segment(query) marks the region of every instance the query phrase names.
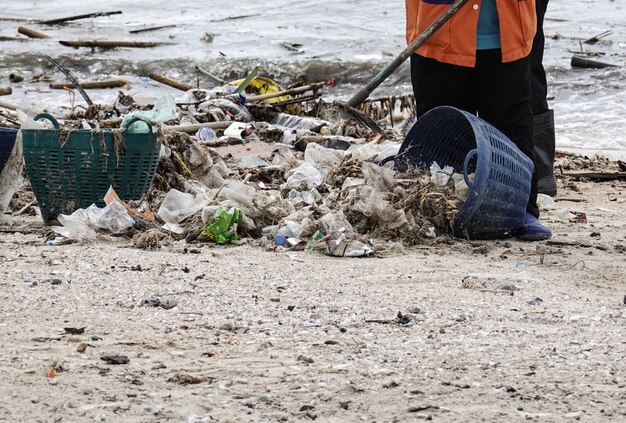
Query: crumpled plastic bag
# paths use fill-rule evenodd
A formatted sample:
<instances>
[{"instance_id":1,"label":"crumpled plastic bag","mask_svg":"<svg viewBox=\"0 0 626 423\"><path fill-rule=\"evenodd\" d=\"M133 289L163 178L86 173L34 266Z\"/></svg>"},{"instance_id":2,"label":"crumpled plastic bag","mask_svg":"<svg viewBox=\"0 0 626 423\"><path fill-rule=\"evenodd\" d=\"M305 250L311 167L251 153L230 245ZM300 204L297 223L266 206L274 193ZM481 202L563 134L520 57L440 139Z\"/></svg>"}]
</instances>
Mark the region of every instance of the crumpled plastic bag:
<instances>
[{"instance_id":1,"label":"crumpled plastic bag","mask_svg":"<svg viewBox=\"0 0 626 423\"><path fill-rule=\"evenodd\" d=\"M129 121L134 118L137 118L144 122L134 122L127 130L132 133L147 133L151 130L147 125L154 126L173 119L177 117L176 108L176 103L173 96L170 93L156 100L152 110L148 111L139 111L130 113L123 117L121 128L124 128Z\"/></svg>"},{"instance_id":2,"label":"crumpled plastic bag","mask_svg":"<svg viewBox=\"0 0 626 423\"><path fill-rule=\"evenodd\" d=\"M454 168L450 166L446 166L442 169L437 162L433 162L430 167L431 180L441 186L446 186L451 177L454 172Z\"/></svg>"},{"instance_id":3,"label":"crumpled plastic bag","mask_svg":"<svg viewBox=\"0 0 626 423\"><path fill-rule=\"evenodd\" d=\"M237 232L243 221L243 216L241 210L237 208L233 208L227 211L224 207L219 207L211 221L204 229L198 238L205 241L208 240L213 241L222 245L228 244L238 239Z\"/></svg>"},{"instance_id":4,"label":"crumpled plastic bag","mask_svg":"<svg viewBox=\"0 0 626 423\"><path fill-rule=\"evenodd\" d=\"M62 236L72 239L87 239L94 238L98 231L119 235L128 232L135 224L135 220L131 217L126 208L119 201L115 201L102 209L93 204L86 209L78 209L70 215L59 214L58 219L63 226L55 226L50 229Z\"/></svg>"},{"instance_id":5,"label":"crumpled plastic bag","mask_svg":"<svg viewBox=\"0 0 626 423\"><path fill-rule=\"evenodd\" d=\"M181 192L175 189L171 189L165 197L158 211L158 215L164 222L176 224L181 222L187 218L202 210L208 204L208 200L202 195L195 196L191 194Z\"/></svg>"}]
</instances>

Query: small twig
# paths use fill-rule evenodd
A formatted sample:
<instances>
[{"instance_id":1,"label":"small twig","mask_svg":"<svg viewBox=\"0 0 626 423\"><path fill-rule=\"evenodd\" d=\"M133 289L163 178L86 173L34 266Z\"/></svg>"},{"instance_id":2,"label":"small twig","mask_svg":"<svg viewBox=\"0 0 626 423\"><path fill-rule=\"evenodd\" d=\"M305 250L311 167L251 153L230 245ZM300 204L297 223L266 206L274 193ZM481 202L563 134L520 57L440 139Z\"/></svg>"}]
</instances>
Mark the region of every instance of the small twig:
<instances>
[{"instance_id":1,"label":"small twig","mask_svg":"<svg viewBox=\"0 0 626 423\"><path fill-rule=\"evenodd\" d=\"M138 33L154 31L162 29L171 28L178 26L175 24L171 24L173 25L167 25L152 27L138 29L129 31L129 33L134 34Z\"/></svg>"},{"instance_id":2,"label":"small twig","mask_svg":"<svg viewBox=\"0 0 626 423\"><path fill-rule=\"evenodd\" d=\"M565 271L570 270L574 268L580 263L582 263L582 267L581 270L590 270L590 269L586 267L585 263L583 260L579 260L571 266L563 270Z\"/></svg>"},{"instance_id":3,"label":"small twig","mask_svg":"<svg viewBox=\"0 0 626 423\"><path fill-rule=\"evenodd\" d=\"M212 79L216 82L222 85L226 84L226 81L213 74L197 65L196 64L195 68L197 72L208 77Z\"/></svg>"}]
</instances>

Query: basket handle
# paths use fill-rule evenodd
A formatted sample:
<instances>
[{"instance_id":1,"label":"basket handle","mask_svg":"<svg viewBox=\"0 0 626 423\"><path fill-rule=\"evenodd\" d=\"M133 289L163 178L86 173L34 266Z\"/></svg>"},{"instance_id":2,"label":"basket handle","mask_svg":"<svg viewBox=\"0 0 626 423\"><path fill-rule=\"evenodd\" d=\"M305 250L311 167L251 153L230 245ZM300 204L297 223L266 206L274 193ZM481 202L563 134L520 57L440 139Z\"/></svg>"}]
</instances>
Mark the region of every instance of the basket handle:
<instances>
[{"instance_id":1,"label":"basket handle","mask_svg":"<svg viewBox=\"0 0 626 423\"><path fill-rule=\"evenodd\" d=\"M129 119L122 129L125 131L127 131L129 127L133 124L138 121L144 122L148 127L149 128L149 132L152 133L153 132L152 127L149 123L137 117L132 117L134 118Z\"/></svg>"},{"instance_id":2,"label":"basket handle","mask_svg":"<svg viewBox=\"0 0 626 423\"><path fill-rule=\"evenodd\" d=\"M60 130L60 126L57 120L51 115L47 113L39 113L41 114L37 114L34 118L35 121L42 119L46 119L50 121L53 125L56 130Z\"/></svg>"},{"instance_id":3,"label":"basket handle","mask_svg":"<svg viewBox=\"0 0 626 423\"><path fill-rule=\"evenodd\" d=\"M463 170L463 174L465 182L471 190L473 188L473 184L474 183L469 180L468 169L470 162L478 153L477 149L472 149L467 155L464 161Z\"/></svg>"}]
</instances>

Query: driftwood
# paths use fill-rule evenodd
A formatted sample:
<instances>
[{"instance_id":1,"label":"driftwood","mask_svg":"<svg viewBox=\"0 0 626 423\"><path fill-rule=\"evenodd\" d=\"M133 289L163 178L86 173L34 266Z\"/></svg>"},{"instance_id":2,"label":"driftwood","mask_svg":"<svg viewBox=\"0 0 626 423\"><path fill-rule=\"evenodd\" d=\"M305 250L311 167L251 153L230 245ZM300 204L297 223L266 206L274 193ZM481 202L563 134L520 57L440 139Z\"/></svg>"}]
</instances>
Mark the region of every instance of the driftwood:
<instances>
[{"instance_id":1,"label":"driftwood","mask_svg":"<svg viewBox=\"0 0 626 423\"><path fill-rule=\"evenodd\" d=\"M25 26L19 26L18 29L18 33L28 36L29 38L42 39L47 39L51 38L51 37L44 33Z\"/></svg>"},{"instance_id":2,"label":"driftwood","mask_svg":"<svg viewBox=\"0 0 626 423\"><path fill-rule=\"evenodd\" d=\"M571 60L571 67L580 68L602 68L619 67L619 65L610 64L590 59L582 56L574 55Z\"/></svg>"},{"instance_id":3,"label":"driftwood","mask_svg":"<svg viewBox=\"0 0 626 423\"><path fill-rule=\"evenodd\" d=\"M229 121L223 121L221 122L212 122L196 124L192 124L172 126L164 126L163 129L165 131L182 132L189 133L195 133L200 129L204 127L208 127L214 129L225 129L229 127L233 122Z\"/></svg>"},{"instance_id":4,"label":"driftwood","mask_svg":"<svg viewBox=\"0 0 626 423\"><path fill-rule=\"evenodd\" d=\"M6 21L21 22L34 23L38 23L42 21L39 19L24 18L18 17L0 17L0 21Z\"/></svg>"},{"instance_id":5,"label":"driftwood","mask_svg":"<svg viewBox=\"0 0 626 423\"><path fill-rule=\"evenodd\" d=\"M4 108L9 110L16 111L17 107L17 106L11 103L0 101L0 107Z\"/></svg>"},{"instance_id":6,"label":"driftwood","mask_svg":"<svg viewBox=\"0 0 626 423\"><path fill-rule=\"evenodd\" d=\"M108 79L110 80L96 81L88 81L80 82L80 85L85 89L97 89L118 88L123 86L127 84L127 80L121 79ZM74 87L74 84L65 82L66 83L52 83L49 85L51 89L70 89Z\"/></svg>"},{"instance_id":7,"label":"driftwood","mask_svg":"<svg viewBox=\"0 0 626 423\"><path fill-rule=\"evenodd\" d=\"M151 79L182 91L188 91L194 88L193 86L180 82L162 75L154 72L149 72L147 76Z\"/></svg>"},{"instance_id":8,"label":"driftwood","mask_svg":"<svg viewBox=\"0 0 626 423\"><path fill-rule=\"evenodd\" d=\"M626 180L626 172L616 171L618 172L573 172L563 173L563 175L577 179L586 178L586 179L601 180L607 181L608 180Z\"/></svg>"},{"instance_id":9,"label":"driftwood","mask_svg":"<svg viewBox=\"0 0 626 423\"><path fill-rule=\"evenodd\" d=\"M172 28L178 26L175 24L171 24L173 25L167 25L152 27L142 28L134 30L129 31L129 33L134 34L159 30L168 28Z\"/></svg>"},{"instance_id":10,"label":"driftwood","mask_svg":"<svg viewBox=\"0 0 626 423\"><path fill-rule=\"evenodd\" d=\"M80 93L89 106L93 105L93 102L77 80L69 70L64 67L50 56L43 54L42 56L47 60L54 65L72 82L74 86Z\"/></svg>"},{"instance_id":11,"label":"driftwood","mask_svg":"<svg viewBox=\"0 0 626 423\"><path fill-rule=\"evenodd\" d=\"M117 41L95 40L78 40L72 41L62 40L58 42L62 45L77 48L83 47L94 48L110 49L122 47L135 48L150 48L165 45L171 45L174 43L164 42L133 41Z\"/></svg>"},{"instance_id":12,"label":"driftwood","mask_svg":"<svg viewBox=\"0 0 626 423\"><path fill-rule=\"evenodd\" d=\"M597 43L600 39L610 35L614 32L612 30L608 30L599 34L584 41L582 42L588 44L592 44Z\"/></svg>"},{"instance_id":13,"label":"driftwood","mask_svg":"<svg viewBox=\"0 0 626 423\"><path fill-rule=\"evenodd\" d=\"M10 41L24 42L32 40L29 38L18 37L4 36L0 36L0 42L9 41Z\"/></svg>"},{"instance_id":14,"label":"driftwood","mask_svg":"<svg viewBox=\"0 0 626 423\"><path fill-rule=\"evenodd\" d=\"M24 80L23 76L20 75L15 73L11 73L9 76L9 81L13 83L18 83L23 81Z\"/></svg>"},{"instance_id":15,"label":"driftwood","mask_svg":"<svg viewBox=\"0 0 626 423\"><path fill-rule=\"evenodd\" d=\"M48 20L42 21L38 23L48 25L52 25L65 23L71 21L83 19L96 17L107 16L118 14L122 14L122 11L114 11L110 12L101 12L85 14L71 16L67 17Z\"/></svg>"},{"instance_id":16,"label":"driftwood","mask_svg":"<svg viewBox=\"0 0 626 423\"><path fill-rule=\"evenodd\" d=\"M265 94L247 97L247 102L255 102L287 95L297 94L319 89L326 85L325 81L312 84L281 91Z\"/></svg>"},{"instance_id":17,"label":"driftwood","mask_svg":"<svg viewBox=\"0 0 626 423\"><path fill-rule=\"evenodd\" d=\"M4 95L8 95L12 94L12 88L10 87L0 87L0 96Z\"/></svg>"}]
</instances>

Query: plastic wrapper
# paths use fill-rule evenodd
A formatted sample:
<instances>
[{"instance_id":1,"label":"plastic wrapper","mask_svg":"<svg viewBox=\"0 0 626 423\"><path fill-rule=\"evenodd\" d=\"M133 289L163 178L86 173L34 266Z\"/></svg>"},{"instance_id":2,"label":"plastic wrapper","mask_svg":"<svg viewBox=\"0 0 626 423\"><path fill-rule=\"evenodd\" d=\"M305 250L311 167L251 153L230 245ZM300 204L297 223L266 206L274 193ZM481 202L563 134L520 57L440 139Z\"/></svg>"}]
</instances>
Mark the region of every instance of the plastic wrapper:
<instances>
[{"instance_id":1,"label":"plastic wrapper","mask_svg":"<svg viewBox=\"0 0 626 423\"><path fill-rule=\"evenodd\" d=\"M279 113L270 123L274 125L301 131L308 131L319 132L319 129L325 126L330 126L329 122L324 120L310 117L290 115L283 113Z\"/></svg>"},{"instance_id":2,"label":"plastic wrapper","mask_svg":"<svg viewBox=\"0 0 626 423\"><path fill-rule=\"evenodd\" d=\"M291 171L286 183L286 188L300 188L304 186L308 189L316 188L322 184L324 177L320 171L308 162L303 162L301 165Z\"/></svg>"},{"instance_id":3,"label":"plastic wrapper","mask_svg":"<svg viewBox=\"0 0 626 423\"><path fill-rule=\"evenodd\" d=\"M382 167L375 164L366 162L362 164L362 169L366 185L370 186L381 192L387 192L391 190L395 184L394 176L395 172L391 167L385 166Z\"/></svg>"},{"instance_id":4,"label":"plastic wrapper","mask_svg":"<svg viewBox=\"0 0 626 423\"><path fill-rule=\"evenodd\" d=\"M227 210L221 207L216 210L214 217L204 229L200 236L200 240L208 240L216 242L218 244L228 244L238 239L237 233L242 224L242 215L240 209L235 208Z\"/></svg>"},{"instance_id":5,"label":"plastic wrapper","mask_svg":"<svg viewBox=\"0 0 626 423\"><path fill-rule=\"evenodd\" d=\"M319 169L321 168L326 169L338 166L341 162L345 154L343 151L331 149L312 143L308 144L304 154L304 160Z\"/></svg>"},{"instance_id":6,"label":"plastic wrapper","mask_svg":"<svg viewBox=\"0 0 626 423\"><path fill-rule=\"evenodd\" d=\"M454 168L450 166L446 166L442 169L436 162L433 162L429 168L431 177L431 180L441 186L446 186L451 177L454 172Z\"/></svg>"},{"instance_id":7,"label":"plastic wrapper","mask_svg":"<svg viewBox=\"0 0 626 423\"><path fill-rule=\"evenodd\" d=\"M215 98L202 103L198 106L198 111L205 112L210 114L215 113L215 117L221 118L216 120L230 120L238 122L249 122L253 120L253 118L249 111L246 107L239 104L226 98Z\"/></svg>"},{"instance_id":8,"label":"plastic wrapper","mask_svg":"<svg viewBox=\"0 0 626 423\"><path fill-rule=\"evenodd\" d=\"M208 200L202 195L194 196L194 195L181 192L175 189L171 189L165 197L158 212L160 218L167 223L179 223L203 209L208 204Z\"/></svg>"}]
</instances>

